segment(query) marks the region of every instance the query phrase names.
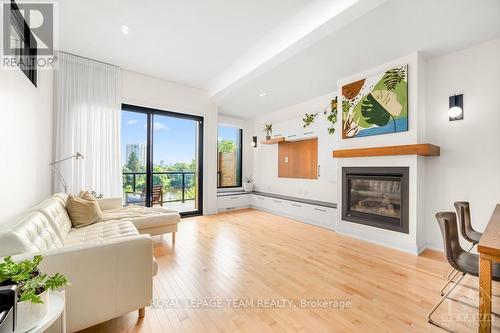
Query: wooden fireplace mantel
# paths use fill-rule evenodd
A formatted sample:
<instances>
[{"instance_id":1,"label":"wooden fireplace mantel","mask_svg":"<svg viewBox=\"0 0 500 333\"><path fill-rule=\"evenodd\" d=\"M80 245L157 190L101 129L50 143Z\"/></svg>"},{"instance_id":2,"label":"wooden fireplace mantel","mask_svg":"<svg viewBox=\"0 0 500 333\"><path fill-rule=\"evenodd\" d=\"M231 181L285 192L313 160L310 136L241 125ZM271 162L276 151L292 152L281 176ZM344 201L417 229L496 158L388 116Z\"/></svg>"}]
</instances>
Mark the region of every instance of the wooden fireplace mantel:
<instances>
[{"instance_id":1,"label":"wooden fireplace mantel","mask_svg":"<svg viewBox=\"0 0 500 333\"><path fill-rule=\"evenodd\" d=\"M413 144L411 145L405 145L391 146L379 147L365 148L349 149L333 150L333 157L335 158L367 157L376 156L410 155L429 156L440 156L440 147L435 145L429 144Z\"/></svg>"}]
</instances>

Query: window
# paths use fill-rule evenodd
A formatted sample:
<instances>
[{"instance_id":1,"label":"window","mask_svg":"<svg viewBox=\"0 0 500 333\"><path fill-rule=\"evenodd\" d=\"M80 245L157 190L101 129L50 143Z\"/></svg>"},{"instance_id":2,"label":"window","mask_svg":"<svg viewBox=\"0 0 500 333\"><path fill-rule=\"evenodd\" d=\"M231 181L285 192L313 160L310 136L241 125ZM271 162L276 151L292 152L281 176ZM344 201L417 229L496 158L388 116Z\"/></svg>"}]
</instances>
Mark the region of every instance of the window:
<instances>
[{"instance_id":1,"label":"window","mask_svg":"<svg viewBox=\"0 0 500 333\"><path fill-rule=\"evenodd\" d=\"M219 125L218 128L218 170L217 174L218 184L218 188L223 188L242 187L242 129L234 127Z\"/></svg>"}]
</instances>

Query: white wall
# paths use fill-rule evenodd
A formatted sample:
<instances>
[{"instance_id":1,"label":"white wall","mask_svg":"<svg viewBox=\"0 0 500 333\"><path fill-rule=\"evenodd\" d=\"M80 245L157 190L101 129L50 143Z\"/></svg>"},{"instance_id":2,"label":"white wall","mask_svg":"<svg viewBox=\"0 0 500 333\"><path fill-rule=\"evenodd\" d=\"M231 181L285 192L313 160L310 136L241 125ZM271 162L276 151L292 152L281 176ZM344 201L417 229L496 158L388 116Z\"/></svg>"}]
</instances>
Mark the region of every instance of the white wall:
<instances>
[{"instance_id":1,"label":"white wall","mask_svg":"<svg viewBox=\"0 0 500 333\"><path fill-rule=\"evenodd\" d=\"M0 194L0 223L8 221L20 214L26 209L38 203L50 194L52 177L49 165L52 157L52 84L53 76L51 71L39 71L38 88L34 87L24 74L19 70L0 70L0 155L2 159L0 166L0 175L2 175L2 190Z\"/></svg>"},{"instance_id":2,"label":"white wall","mask_svg":"<svg viewBox=\"0 0 500 333\"><path fill-rule=\"evenodd\" d=\"M472 223L477 230L483 231L496 204L500 202L500 93L500 38L493 41L475 46L456 53L431 60L427 64L427 113L426 126L428 141L441 146L441 156L427 160L426 178L425 215L427 246L441 250L444 244L434 215L437 211L454 211L453 202L461 200L471 201ZM449 96L460 92L464 93L464 120L449 122L447 115Z\"/></svg>"},{"instance_id":3,"label":"white wall","mask_svg":"<svg viewBox=\"0 0 500 333\"><path fill-rule=\"evenodd\" d=\"M124 103L175 112L203 116L204 118L204 159L203 163L204 167L203 174L203 214L215 214L217 211L217 186L216 182L217 166L217 108L211 101L207 93L201 90L178 84L153 77L129 71L123 71L123 75L122 98Z\"/></svg>"},{"instance_id":4,"label":"white wall","mask_svg":"<svg viewBox=\"0 0 500 333\"><path fill-rule=\"evenodd\" d=\"M332 99L337 94L334 92L301 103L260 116L251 120L253 131L250 136L258 136L258 148L252 149L253 167L253 176L255 179L255 190L272 193L332 202L337 202L337 197L336 182L327 180L321 177L316 180L312 180L285 178L278 178L278 145L263 145L259 142L265 138L265 133L263 132L264 124L269 123L274 124L292 119L303 117L306 113L322 112L325 108L328 108ZM333 147L336 145L336 135L328 136L328 142L325 146ZM267 96L263 98L272 98L272 96ZM323 117L322 113L319 117Z\"/></svg>"}]
</instances>

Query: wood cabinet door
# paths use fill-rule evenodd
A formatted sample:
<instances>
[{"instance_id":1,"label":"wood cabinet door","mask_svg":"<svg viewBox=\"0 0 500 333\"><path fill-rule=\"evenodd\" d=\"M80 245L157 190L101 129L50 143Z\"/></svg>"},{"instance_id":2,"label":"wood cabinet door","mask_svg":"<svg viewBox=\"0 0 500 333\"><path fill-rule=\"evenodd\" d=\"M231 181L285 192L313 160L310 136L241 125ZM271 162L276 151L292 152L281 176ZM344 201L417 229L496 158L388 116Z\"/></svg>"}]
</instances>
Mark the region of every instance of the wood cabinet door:
<instances>
[{"instance_id":1,"label":"wood cabinet door","mask_svg":"<svg viewBox=\"0 0 500 333\"><path fill-rule=\"evenodd\" d=\"M279 143L278 152L278 177L285 178L316 179L318 178L318 142L317 137L313 139L296 141L287 141Z\"/></svg>"}]
</instances>

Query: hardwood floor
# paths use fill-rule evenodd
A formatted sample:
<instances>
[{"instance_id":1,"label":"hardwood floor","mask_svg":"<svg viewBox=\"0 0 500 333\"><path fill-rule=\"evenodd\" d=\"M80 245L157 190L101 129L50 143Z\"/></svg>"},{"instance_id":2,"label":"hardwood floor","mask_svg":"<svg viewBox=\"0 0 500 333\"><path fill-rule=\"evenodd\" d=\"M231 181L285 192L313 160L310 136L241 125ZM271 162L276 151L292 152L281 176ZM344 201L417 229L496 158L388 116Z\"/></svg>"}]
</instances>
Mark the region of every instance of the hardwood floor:
<instances>
[{"instance_id":1,"label":"hardwood floor","mask_svg":"<svg viewBox=\"0 0 500 333\"><path fill-rule=\"evenodd\" d=\"M185 219L180 223L174 248L169 237L155 238L154 252L159 264L159 273L154 279L154 297L158 307L148 307L144 319L138 319L137 311L88 329L82 332L327 332L443 332L427 322L426 314L439 298L439 292L449 268L441 252L427 251L419 257L339 235L334 232L255 210L243 210L224 214ZM443 305L443 311L436 313L436 318L446 321L453 315L474 314L478 311L455 301ZM351 301L351 307L342 309L338 308L301 307L301 300ZM460 286L456 297L462 301L477 304L476 291ZM458 331L474 332L476 323L452 327ZM269 302L281 300L285 306L264 308ZM247 301L246 307L235 303L227 307L226 300ZM211 299L216 307L203 307ZM288 306L288 301L294 301L296 306ZM198 299L202 304L194 304Z\"/></svg>"}]
</instances>

